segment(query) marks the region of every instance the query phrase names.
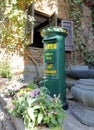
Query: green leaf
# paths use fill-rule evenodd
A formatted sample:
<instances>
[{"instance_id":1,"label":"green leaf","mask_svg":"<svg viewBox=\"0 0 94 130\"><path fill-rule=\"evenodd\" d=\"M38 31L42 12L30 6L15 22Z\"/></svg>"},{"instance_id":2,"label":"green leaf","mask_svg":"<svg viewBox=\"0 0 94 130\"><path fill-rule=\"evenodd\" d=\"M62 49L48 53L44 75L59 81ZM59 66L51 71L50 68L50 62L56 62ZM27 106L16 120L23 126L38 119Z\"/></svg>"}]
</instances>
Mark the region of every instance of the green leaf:
<instances>
[{"instance_id":1,"label":"green leaf","mask_svg":"<svg viewBox=\"0 0 94 130\"><path fill-rule=\"evenodd\" d=\"M32 108L28 108L28 115L30 116L31 120L35 122L35 120L34 109Z\"/></svg>"},{"instance_id":2,"label":"green leaf","mask_svg":"<svg viewBox=\"0 0 94 130\"><path fill-rule=\"evenodd\" d=\"M40 112L38 116L38 124L40 124L43 118L43 114Z\"/></svg>"},{"instance_id":3,"label":"green leaf","mask_svg":"<svg viewBox=\"0 0 94 130\"><path fill-rule=\"evenodd\" d=\"M57 121L53 118L52 117L51 122L56 126L57 125Z\"/></svg>"},{"instance_id":4,"label":"green leaf","mask_svg":"<svg viewBox=\"0 0 94 130\"><path fill-rule=\"evenodd\" d=\"M35 111L35 109L39 109L41 107L39 105L35 105L33 108Z\"/></svg>"},{"instance_id":5,"label":"green leaf","mask_svg":"<svg viewBox=\"0 0 94 130\"><path fill-rule=\"evenodd\" d=\"M31 98L27 98L27 103L28 101L29 106L35 102L38 100L36 98L31 100Z\"/></svg>"},{"instance_id":6,"label":"green leaf","mask_svg":"<svg viewBox=\"0 0 94 130\"><path fill-rule=\"evenodd\" d=\"M64 122L63 121L62 117L58 117L57 119L60 125Z\"/></svg>"}]
</instances>

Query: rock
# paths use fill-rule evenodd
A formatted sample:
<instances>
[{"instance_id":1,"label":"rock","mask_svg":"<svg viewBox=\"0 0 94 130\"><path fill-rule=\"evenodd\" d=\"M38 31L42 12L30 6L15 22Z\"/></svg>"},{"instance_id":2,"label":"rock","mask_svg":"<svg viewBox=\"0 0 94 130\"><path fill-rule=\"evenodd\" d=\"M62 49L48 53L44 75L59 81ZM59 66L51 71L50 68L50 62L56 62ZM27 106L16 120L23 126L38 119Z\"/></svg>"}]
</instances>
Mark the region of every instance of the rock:
<instances>
[{"instance_id":1,"label":"rock","mask_svg":"<svg viewBox=\"0 0 94 130\"><path fill-rule=\"evenodd\" d=\"M73 70L88 70L88 66L84 65L74 65L73 67L72 65L70 69Z\"/></svg>"},{"instance_id":2,"label":"rock","mask_svg":"<svg viewBox=\"0 0 94 130\"><path fill-rule=\"evenodd\" d=\"M7 120L3 122L3 129L6 130L16 130L12 122L10 121L12 120Z\"/></svg>"},{"instance_id":3,"label":"rock","mask_svg":"<svg viewBox=\"0 0 94 130\"><path fill-rule=\"evenodd\" d=\"M5 130L2 128L0 128L0 130Z\"/></svg>"},{"instance_id":4,"label":"rock","mask_svg":"<svg viewBox=\"0 0 94 130\"><path fill-rule=\"evenodd\" d=\"M69 69L71 70L66 70L66 75L69 77L76 79L83 79L94 78L94 69L83 70L82 68L82 70L78 69L80 70L73 69L75 70Z\"/></svg>"},{"instance_id":5,"label":"rock","mask_svg":"<svg viewBox=\"0 0 94 130\"><path fill-rule=\"evenodd\" d=\"M25 128L23 120L19 118L14 118L12 117L11 119L16 129L17 130L25 130Z\"/></svg>"},{"instance_id":6,"label":"rock","mask_svg":"<svg viewBox=\"0 0 94 130\"><path fill-rule=\"evenodd\" d=\"M6 78L0 78L0 92L4 90L6 88L10 81L10 79Z\"/></svg>"},{"instance_id":7,"label":"rock","mask_svg":"<svg viewBox=\"0 0 94 130\"><path fill-rule=\"evenodd\" d=\"M71 88L71 91L73 96L78 102L78 104L74 107L72 111L75 117L80 121L85 124L89 126L94 126L94 79L82 79L78 80L76 84Z\"/></svg>"},{"instance_id":8,"label":"rock","mask_svg":"<svg viewBox=\"0 0 94 130\"><path fill-rule=\"evenodd\" d=\"M0 102L3 108L4 107L7 105L7 98L4 97L4 94L0 94Z\"/></svg>"},{"instance_id":9,"label":"rock","mask_svg":"<svg viewBox=\"0 0 94 130\"><path fill-rule=\"evenodd\" d=\"M3 124L2 126L2 122L0 122L0 128L2 128Z\"/></svg>"}]
</instances>

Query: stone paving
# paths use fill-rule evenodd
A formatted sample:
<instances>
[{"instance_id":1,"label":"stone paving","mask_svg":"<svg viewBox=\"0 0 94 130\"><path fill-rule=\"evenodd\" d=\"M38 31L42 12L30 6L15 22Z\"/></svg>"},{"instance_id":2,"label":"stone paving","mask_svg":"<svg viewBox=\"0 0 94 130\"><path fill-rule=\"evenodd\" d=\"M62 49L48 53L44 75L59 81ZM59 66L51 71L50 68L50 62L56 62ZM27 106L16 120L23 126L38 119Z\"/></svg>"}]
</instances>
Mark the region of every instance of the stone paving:
<instances>
[{"instance_id":1,"label":"stone paving","mask_svg":"<svg viewBox=\"0 0 94 130\"><path fill-rule=\"evenodd\" d=\"M66 109L67 117L64 122L64 130L94 130L94 127L90 126L87 126L83 124L73 116L72 111L72 110L77 103L74 101L69 100L68 103L69 103L69 107L67 111Z\"/></svg>"}]
</instances>

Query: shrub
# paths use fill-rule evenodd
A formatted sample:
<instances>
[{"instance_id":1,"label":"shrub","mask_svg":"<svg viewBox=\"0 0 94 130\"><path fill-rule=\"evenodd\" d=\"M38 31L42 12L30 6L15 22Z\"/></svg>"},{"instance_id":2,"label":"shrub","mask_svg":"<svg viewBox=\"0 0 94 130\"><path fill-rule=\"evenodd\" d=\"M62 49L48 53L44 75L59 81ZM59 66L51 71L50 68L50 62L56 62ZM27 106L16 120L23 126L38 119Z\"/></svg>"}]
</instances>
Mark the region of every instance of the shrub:
<instances>
[{"instance_id":1,"label":"shrub","mask_svg":"<svg viewBox=\"0 0 94 130\"><path fill-rule=\"evenodd\" d=\"M21 90L16 94L12 100L12 102L7 107L11 116L18 117L19 117L23 118L26 128L30 128L29 129L33 127L33 128L37 126L45 126L49 128L59 127L60 129L61 130L63 122L65 118L65 113L62 107L62 103L58 96L54 95L54 98L50 97L47 88L43 87L38 88L35 84L35 87L33 84L33 88L26 90L26 88ZM30 84L29 87L30 88ZM26 87L28 88L28 86Z\"/></svg>"},{"instance_id":2,"label":"shrub","mask_svg":"<svg viewBox=\"0 0 94 130\"><path fill-rule=\"evenodd\" d=\"M2 62L0 64L0 73L1 77L6 78L11 78L12 76L12 74L10 66L8 62L6 61Z\"/></svg>"}]
</instances>

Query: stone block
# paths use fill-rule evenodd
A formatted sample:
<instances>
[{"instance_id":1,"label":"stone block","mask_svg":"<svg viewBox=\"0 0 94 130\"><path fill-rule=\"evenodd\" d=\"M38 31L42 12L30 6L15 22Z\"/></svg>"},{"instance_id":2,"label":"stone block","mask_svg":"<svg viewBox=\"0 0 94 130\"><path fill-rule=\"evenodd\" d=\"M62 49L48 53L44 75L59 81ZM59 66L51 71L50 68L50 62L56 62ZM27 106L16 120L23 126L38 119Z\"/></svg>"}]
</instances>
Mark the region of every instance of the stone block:
<instances>
[{"instance_id":1,"label":"stone block","mask_svg":"<svg viewBox=\"0 0 94 130\"><path fill-rule=\"evenodd\" d=\"M11 120L14 125L16 129L17 130L25 130L25 126L23 120L19 118L13 118L12 116Z\"/></svg>"},{"instance_id":2,"label":"stone block","mask_svg":"<svg viewBox=\"0 0 94 130\"><path fill-rule=\"evenodd\" d=\"M3 122L3 130L16 130L14 126L11 121L12 120L7 120ZM23 128L23 130L24 130L24 129Z\"/></svg>"}]
</instances>

